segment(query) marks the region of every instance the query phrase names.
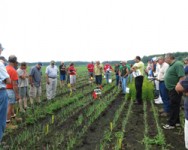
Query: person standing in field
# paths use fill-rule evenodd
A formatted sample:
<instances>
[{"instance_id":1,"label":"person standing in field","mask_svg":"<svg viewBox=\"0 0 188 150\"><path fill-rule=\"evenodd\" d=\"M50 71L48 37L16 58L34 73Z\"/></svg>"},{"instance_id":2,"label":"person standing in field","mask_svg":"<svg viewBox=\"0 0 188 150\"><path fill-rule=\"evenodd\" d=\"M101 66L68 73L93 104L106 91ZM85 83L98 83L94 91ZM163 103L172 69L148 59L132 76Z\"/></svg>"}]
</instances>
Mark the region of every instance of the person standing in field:
<instances>
[{"instance_id":1,"label":"person standing in field","mask_svg":"<svg viewBox=\"0 0 188 150\"><path fill-rule=\"evenodd\" d=\"M28 108L27 104L28 90L28 80L29 76L26 70L27 69L27 65L26 62L22 62L20 65L20 68L17 69L18 77L19 77L18 81L19 93L20 97L19 102L19 107L21 112L26 112L24 111ZM24 106L23 104L24 102Z\"/></svg>"},{"instance_id":2,"label":"person standing in field","mask_svg":"<svg viewBox=\"0 0 188 150\"><path fill-rule=\"evenodd\" d=\"M35 65L37 66L33 66L30 70L29 79L30 91L29 89L30 102L33 107L33 99L36 98L36 100L39 104L41 101L40 99L42 91L41 88L41 78L42 74L41 70L42 64L43 63L39 62Z\"/></svg>"},{"instance_id":3,"label":"person standing in field","mask_svg":"<svg viewBox=\"0 0 188 150\"><path fill-rule=\"evenodd\" d=\"M185 76L187 77L183 80L177 83L177 84L175 88L176 92L178 93L183 92L185 97L184 102L185 117L184 132L185 146L187 150L188 148L188 76Z\"/></svg>"},{"instance_id":4,"label":"person standing in field","mask_svg":"<svg viewBox=\"0 0 188 150\"><path fill-rule=\"evenodd\" d=\"M1 54L3 50L3 48L1 44L0 45L0 142L1 142L5 128L6 128L7 111L8 105L8 96L6 90L6 84L10 84L11 82L9 74L8 74L4 64L5 59Z\"/></svg>"},{"instance_id":5,"label":"person standing in field","mask_svg":"<svg viewBox=\"0 0 188 150\"><path fill-rule=\"evenodd\" d=\"M158 80L159 84L159 90L163 103L163 110L162 108L159 112L161 113L160 116L165 117L167 117L169 113L170 103L167 89L164 82L164 77L166 72L169 67L169 64L166 63L164 57L160 56L161 57L158 57L159 70L158 74L156 78Z\"/></svg>"},{"instance_id":6,"label":"person standing in field","mask_svg":"<svg viewBox=\"0 0 188 150\"><path fill-rule=\"evenodd\" d=\"M74 68L74 63L70 63L70 65L68 69L69 76L70 78L70 83L71 87L75 92L76 88L76 77L77 73L75 67Z\"/></svg>"},{"instance_id":7,"label":"person standing in field","mask_svg":"<svg viewBox=\"0 0 188 150\"><path fill-rule=\"evenodd\" d=\"M47 99L49 100L54 99L56 95L57 83L58 68L57 67L55 64L55 61L52 60L50 63L50 65L46 67L46 72L45 70L46 76L46 89Z\"/></svg>"},{"instance_id":8,"label":"person standing in field","mask_svg":"<svg viewBox=\"0 0 188 150\"><path fill-rule=\"evenodd\" d=\"M6 69L10 77L11 81L11 83L6 85L7 92L8 96L8 104L7 121L7 128L12 129L16 129L17 127L17 125L13 125L12 122L11 118L14 119L16 119L16 121L22 121L22 118L20 118L16 117L16 115L14 111L14 106L16 102L17 99L17 101L21 98L19 97L18 84L18 75L14 67L17 65L17 57L14 55L10 55L8 59L9 64L6 67Z\"/></svg>"},{"instance_id":9,"label":"person standing in field","mask_svg":"<svg viewBox=\"0 0 188 150\"><path fill-rule=\"evenodd\" d=\"M101 61L96 61L96 63L94 67L94 72L96 81L96 85L102 87L102 77L103 69L103 65L99 62Z\"/></svg>"},{"instance_id":10,"label":"person standing in field","mask_svg":"<svg viewBox=\"0 0 188 150\"><path fill-rule=\"evenodd\" d=\"M164 79L165 84L168 91L168 92L170 103L169 118L167 124L162 127L165 129L174 129L175 127L180 125L180 106L182 95L182 93L178 93L175 89L177 83L184 79L185 74L183 64L179 61L175 60L175 57L170 53L169 53L165 55L165 60L169 65L169 67L167 71L166 72Z\"/></svg>"},{"instance_id":11,"label":"person standing in field","mask_svg":"<svg viewBox=\"0 0 188 150\"><path fill-rule=\"evenodd\" d=\"M94 65L93 61L87 65L88 73L89 79L91 82L92 77L93 79L94 73Z\"/></svg>"},{"instance_id":12,"label":"person standing in field","mask_svg":"<svg viewBox=\"0 0 188 150\"><path fill-rule=\"evenodd\" d=\"M62 60L60 67L59 65L60 77L60 85L62 88L65 84L66 76L67 71L66 66Z\"/></svg>"},{"instance_id":13,"label":"person standing in field","mask_svg":"<svg viewBox=\"0 0 188 150\"><path fill-rule=\"evenodd\" d=\"M136 56L135 61L135 63L132 68L133 74L135 78L135 82L136 94L136 101L138 102L134 103L140 105L142 104L142 89L143 81L144 77L143 79L144 71L144 64L141 60L140 56Z\"/></svg>"},{"instance_id":14,"label":"person standing in field","mask_svg":"<svg viewBox=\"0 0 188 150\"><path fill-rule=\"evenodd\" d=\"M109 83L109 78L110 80L111 76L112 67L107 61L104 67L104 71L107 84Z\"/></svg>"},{"instance_id":15,"label":"person standing in field","mask_svg":"<svg viewBox=\"0 0 188 150\"><path fill-rule=\"evenodd\" d=\"M125 95L126 93L126 89L127 81L129 73L129 71L126 65L126 61L122 61L122 65L119 69L119 74L121 77L122 89L123 93L121 94Z\"/></svg>"},{"instance_id":16,"label":"person standing in field","mask_svg":"<svg viewBox=\"0 0 188 150\"><path fill-rule=\"evenodd\" d=\"M115 68L114 69L116 77L116 86L118 86L119 82L119 64L115 64Z\"/></svg>"}]
</instances>

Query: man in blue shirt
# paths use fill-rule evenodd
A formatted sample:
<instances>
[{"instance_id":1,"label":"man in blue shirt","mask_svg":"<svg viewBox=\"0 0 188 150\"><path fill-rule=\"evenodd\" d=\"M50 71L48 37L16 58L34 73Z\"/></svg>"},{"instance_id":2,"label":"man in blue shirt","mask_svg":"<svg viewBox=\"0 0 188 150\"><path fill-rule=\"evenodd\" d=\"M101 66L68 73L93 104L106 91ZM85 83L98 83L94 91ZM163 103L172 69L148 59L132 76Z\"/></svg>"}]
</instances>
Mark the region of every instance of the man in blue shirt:
<instances>
[{"instance_id":1,"label":"man in blue shirt","mask_svg":"<svg viewBox=\"0 0 188 150\"><path fill-rule=\"evenodd\" d=\"M7 111L8 103L8 96L6 90L6 84L11 82L9 76L7 72L4 64L5 58L1 56L0 57L0 142L1 142L4 130L5 130L6 124ZM0 55L3 49L1 45L0 43Z\"/></svg>"},{"instance_id":2,"label":"man in blue shirt","mask_svg":"<svg viewBox=\"0 0 188 150\"><path fill-rule=\"evenodd\" d=\"M37 102L40 103L41 101L40 102L41 92L41 78L42 74L41 69L42 64L43 63L39 62L35 65L37 66L32 67L30 71L29 78L30 89L29 93L31 105L33 105L33 99L36 98Z\"/></svg>"}]
</instances>

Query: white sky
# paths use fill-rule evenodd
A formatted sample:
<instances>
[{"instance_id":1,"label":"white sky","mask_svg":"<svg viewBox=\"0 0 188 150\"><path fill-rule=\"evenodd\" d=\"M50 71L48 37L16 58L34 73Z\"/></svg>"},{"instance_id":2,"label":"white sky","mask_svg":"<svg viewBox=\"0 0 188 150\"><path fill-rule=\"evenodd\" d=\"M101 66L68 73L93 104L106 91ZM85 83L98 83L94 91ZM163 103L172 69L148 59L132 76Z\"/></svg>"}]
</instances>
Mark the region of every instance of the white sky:
<instances>
[{"instance_id":1,"label":"white sky","mask_svg":"<svg viewBox=\"0 0 188 150\"><path fill-rule=\"evenodd\" d=\"M2 54L7 58L10 54L14 54L18 57L18 61L25 61L29 62L57 60L71 61L80 60L84 61L97 60L127 60L132 59L137 55L143 56L144 55L156 54L181 51L187 51L188 47L188 0L103 0L1 0L0 5L0 41L5 49Z\"/></svg>"}]
</instances>

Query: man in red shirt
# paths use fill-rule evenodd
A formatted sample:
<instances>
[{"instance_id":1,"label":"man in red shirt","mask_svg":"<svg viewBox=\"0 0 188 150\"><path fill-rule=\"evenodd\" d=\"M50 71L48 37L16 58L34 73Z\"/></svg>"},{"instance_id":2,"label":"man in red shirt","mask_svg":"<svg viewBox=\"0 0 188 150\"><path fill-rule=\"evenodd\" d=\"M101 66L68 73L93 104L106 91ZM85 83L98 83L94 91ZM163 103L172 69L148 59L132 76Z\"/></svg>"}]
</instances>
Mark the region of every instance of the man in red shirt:
<instances>
[{"instance_id":1,"label":"man in red shirt","mask_svg":"<svg viewBox=\"0 0 188 150\"><path fill-rule=\"evenodd\" d=\"M16 100L19 100L18 83L18 75L16 70L15 69L16 65L17 67L17 57L14 55L9 56L9 60L8 58L9 63L6 67L6 69L10 77L11 81L11 83L6 86L8 97L8 104L7 121L7 128L13 129L17 128L17 126L12 124L11 122L11 118L15 118L17 122L18 121L21 121L21 118L16 118L16 114L14 112L14 105L16 102Z\"/></svg>"},{"instance_id":2,"label":"man in red shirt","mask_svg":"<svg viewBox=\"0 0 188 150\"><path fill-rule=\"evenodd\" d=\"M93 75L94 69L94 65L93 61L87 65L88 72L89 78L89 79L93 78L94 74Z\"/></svg>"},{"instance_id":3,"label":"man in red shirt","mask_svg":"<svg viewBox=\"0 0 188 150\"><path fill-rule=\"evenodd\" d=\"M112 67L107 61L104 67L105 76L107 84L109 83L109 79L111 78Z\"/></svg>"}]
</instances>

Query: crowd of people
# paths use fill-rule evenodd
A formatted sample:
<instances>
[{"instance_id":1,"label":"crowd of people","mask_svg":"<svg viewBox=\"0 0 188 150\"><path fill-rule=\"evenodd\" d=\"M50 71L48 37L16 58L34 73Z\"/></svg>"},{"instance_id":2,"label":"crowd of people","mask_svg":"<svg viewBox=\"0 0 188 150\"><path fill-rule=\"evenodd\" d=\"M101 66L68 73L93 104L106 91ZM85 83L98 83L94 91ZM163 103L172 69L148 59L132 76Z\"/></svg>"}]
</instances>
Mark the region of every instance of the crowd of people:
<instances>
[{"instance_id":1,"label":"crowd of people","mask_svg":"<svg viewBox=\"0 0 188 150\"><path fill-rule=\"evenodd\" d=\"M170 52L164 56L155 57L148 61L147 68L144 64L139 56L134 57L135 63L130 65L125 61L115 64L114 67L108 62L103 65L100 61L92 62L87 65L89 80L91 83L95 78L96 87L102 88L103 75L108 85L112 82L112 73L115 73L116 86L120 87L122 91L122 95L126 95L127 83L132 81L134 76L136 94L136 98L135 105L142 105L142 87L145 75L147 75L148 79L153 81L155 88L155 98L154 102L157 104L163 104L163 108L159 110L159 115L162 117L168 117L166 124L162 127L165 129L173 129L178 126L180 126L180 110L181 100L184 99L185 121L185 144L188 149L188 56L184 60L184 64L176 59ZM31 108L28 105L28 97L30 101L31 107L34 107L34 103L41 104L42 82L42 74L41 67L44 65L39 61L35 66L31 67L29 72L27 72L27 62L21 62L19 68L17 58L15 55L10 55L7 62L5 58L1 55L3 48L0 43L0 141L1 141L5 128L17 129L17 125L13 125L13 120L18 122L22 121L22 118L17 117L14 109L16 101L18 101L20 112L24 112ZM76 91L76 79L77 71L72 62L68 67L62 61L59 67L56 64L54 60L52 60L45 70L46 84L46 96L48 101L49 101L55 98L58 81L58 74L60 74L60 87L63 88L67 84L72 90Z\"/></svg>"}]
</instances>

